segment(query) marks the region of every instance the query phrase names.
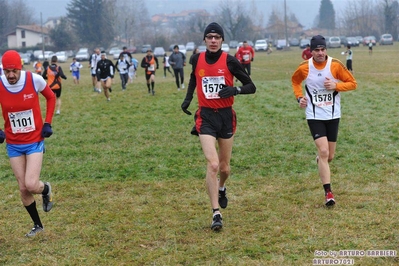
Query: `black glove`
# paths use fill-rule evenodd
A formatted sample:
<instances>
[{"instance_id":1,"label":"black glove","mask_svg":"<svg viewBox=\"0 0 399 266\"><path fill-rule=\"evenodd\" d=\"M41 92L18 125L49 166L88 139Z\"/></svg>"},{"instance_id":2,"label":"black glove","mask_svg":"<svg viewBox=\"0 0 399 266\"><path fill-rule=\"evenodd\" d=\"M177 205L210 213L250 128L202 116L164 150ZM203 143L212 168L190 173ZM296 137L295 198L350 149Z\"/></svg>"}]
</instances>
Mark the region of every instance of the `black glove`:
<instances>
[{"instance_id":1,"label":"black glove","mask_svg":"<svg viewBox=\"0 0 399 266\"><path fill-rule=\"evenodd\" d=\"M42 130L42 134L41 132L42 137L46 138L50 137L53 133L51 126L52 125L48 123L44 123Z\"/></svg>"},{"instance_id":2,"label":"black glove","mask_svg":"<svg viewBox=\"0 0 399 266\"><path fill-rule=\"evenodd\" d=\"M0 128L0 144L3 143L6 137L4 131L3 132Z\"/></svg>"},{"instance_id":3,"label":"black glove","mask_svg":"<svg viewBox=\"0 0 399 266\"><path fill-rule=\"evenodd\" d=\"M226 86L224 86L219 92L219 96L222 98L226 98L237 95L238 93L238 91L236 87Z\"/></svg>"},{"instance_id":4,"label":"black glove","mask_svg":"<svg viewBox=\"0 0 399 266\"><path fill-rule=\"evenodd\" d=\"M251 58L251 61L254 61L254 58Z\"/></svg>"},{"instance_id":5,"label":"black glove","mask_svg":"<svg viewBox=\"0 0 399 266\"><path fill-rule=\"evenodd\" d=\"M187 110L191 102L191 100L186 98L182 104L181 107L183 111L184 112L188 115L192 115L192 113L191 112Z\"/></svg>"}]
</instances>

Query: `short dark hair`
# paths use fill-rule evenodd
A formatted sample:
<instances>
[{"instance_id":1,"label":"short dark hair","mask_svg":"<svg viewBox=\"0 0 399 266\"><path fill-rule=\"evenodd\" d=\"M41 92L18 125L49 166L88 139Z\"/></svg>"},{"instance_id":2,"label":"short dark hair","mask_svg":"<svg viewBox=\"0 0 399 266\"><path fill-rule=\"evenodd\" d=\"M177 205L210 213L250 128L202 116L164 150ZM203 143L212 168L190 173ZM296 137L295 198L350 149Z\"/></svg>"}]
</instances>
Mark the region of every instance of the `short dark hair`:
<instances>
[{"instance_id":1,"label":"short dark hair","mask_svg":"<svg viewBox=\"0 0 399 266\"><path fill-rule=\"evenodd\" d=\"M172 48L175 49L179 49L179 47L180 46L176 45Z\"/></svg>"},{"instance_id":2,"label":"short dark hair","mask_svg":"<svg viewBox=\"0 0 399 266\"><path fill-rule=\"evenodd\" d=\"M58 60L58 59L56 55L53 55L51 58L51 62L57 62Z\"/></svg>"}]
</instances>

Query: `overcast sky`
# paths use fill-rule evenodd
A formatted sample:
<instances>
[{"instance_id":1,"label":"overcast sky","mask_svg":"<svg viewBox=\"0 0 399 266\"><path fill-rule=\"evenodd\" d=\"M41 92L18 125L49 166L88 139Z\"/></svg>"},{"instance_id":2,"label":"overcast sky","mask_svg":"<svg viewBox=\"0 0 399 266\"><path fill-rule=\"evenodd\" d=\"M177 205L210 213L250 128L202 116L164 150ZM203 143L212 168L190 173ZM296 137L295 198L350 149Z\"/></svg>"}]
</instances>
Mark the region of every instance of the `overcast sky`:
<instances>
[{"instance_id":1,"label":"overcast sky","mask_svg":"<svg viewBox=\"0 0 399 266\"><path fill-rule=\"evenodd\" d=\"M165 13L179 12L183 10L196 9L205 9L212 13L219 7L218 3L227 1L217 0L146 0L147 8L150 14ZM314 20L318 13L320 6L321 0L286 0L288 14L293 13L295 14L301 24L308 28L312 27ZM46 21L48 17L61 16L66 15L66 7L70 0L23 0L31 7L34 9L35 17L37 17L37 21L40 21L40 13L42 13L43 21ZM262 12L265 17L264 22L267 23L270 14L273 9L281 10L282 13L284 9L284 0L246 0L241 1L248 4L253 1L260 12ZM352 0L331 0L334 6L335 11L338 15L343 12L347 2Z\"/></svg>"}]
</instances>

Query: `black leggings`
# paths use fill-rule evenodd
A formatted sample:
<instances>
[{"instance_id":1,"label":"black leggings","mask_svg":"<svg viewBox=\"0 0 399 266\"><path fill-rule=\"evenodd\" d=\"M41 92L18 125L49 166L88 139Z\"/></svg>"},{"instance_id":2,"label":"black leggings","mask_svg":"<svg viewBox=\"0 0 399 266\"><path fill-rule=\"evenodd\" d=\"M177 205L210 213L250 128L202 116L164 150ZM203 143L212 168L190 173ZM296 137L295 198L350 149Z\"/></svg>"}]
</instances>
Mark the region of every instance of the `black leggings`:
<instances>
[{"instance_id":1,"label":"black leggings","mask_svg":"<svg viewBox=\"0 0 399 266\"><path fill-rule=\"evenodd\" d=\"M184 73L183 68L178 68L180 69L174 69L175 80L176 82L177 88L180 88L180 84L182 84L184 83ZM179 78L179 74L180 76L180 81ZM180 82L181 80L181 83Z\"/></svg>"},{"instance_id":2,"label":"black leggings","mask_svg":"<svg viewBox=\"0 0 399 266\"><path fill-rule=\"evenodd\" d=\"M248 74L249 75L251 75L251 64L250 63L248 64L242 64L244 68Z\"/></svg>"},{"instance_id":3,"label":"black leggings","mask_svg":"<svg viewBox=\"0 0 399 266\"><path fill-rule=\"evenodd\" d=\"M170 67L164 67L164 75L166 78L166 71L167 71L172 74L173 77L173 74L170 69Z\"/></svg>"}]
</instances>

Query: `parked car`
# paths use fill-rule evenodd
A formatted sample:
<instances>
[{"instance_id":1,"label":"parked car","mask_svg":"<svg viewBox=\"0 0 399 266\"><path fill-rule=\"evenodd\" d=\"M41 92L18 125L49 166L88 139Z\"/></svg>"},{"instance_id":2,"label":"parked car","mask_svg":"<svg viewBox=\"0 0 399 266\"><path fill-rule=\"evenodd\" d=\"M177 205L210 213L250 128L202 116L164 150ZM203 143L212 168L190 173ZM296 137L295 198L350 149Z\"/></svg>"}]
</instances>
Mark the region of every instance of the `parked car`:
<instances>
[{"instance_id":1,"label":"parked car","mask_svg":"<svg viewBox=\"0 0 399 266\"><path fill-rule=\"evenodd\" d=\"M359 46L362 42L363 44L363 37L361 36L355 36L356 40L359 41Z\"/></svg>"},{"instance_id":2,"label":"parked car","mask_svg":"<svg viewBox=\"0 0 399 266\"><path fill-rule=\"evenodd\" d=\"M368 46L369 42L372 42L373 46L377 45L376 44L376 40L375 36L367 36L363 38L363 46Z\"/></svg>"},{"instance_id":3,"label":"parked car","mask_svg":"<svg viewBox=\"0 0 399 266\"><path fill-rule=\"evenodd\" d=\"M42 54L42 50L35 50L33 53L35 59L38 59L40 54Z\"/></svg>"},{"instance_id":4,"label":"parked car","mask_svg":"<svg viewBox=\"0 0 399 266\"><path fill-rule=\"evenodd\" d=\"M199 52L205 52L206 50L206 46L204 45L199 45L198 48Z\"/></svg>"},{"instance_id":5,"label":"parked car","mask_svg":"<svg viewBox=\"0 0 399 266\"><path fill-rule=\"evenodd\" d=\"M25 65L29 65L31 61L30 55L27 53L19 53L21 57L22 61L23 59L23 64Z\"/></svg>"},{"instance_id":6,"label":"parked car","mask_svg":"<svg viewBox=\"0 0 399 266\"><path fill-rule=\"evenodd\" d=\"M65 52L67 51L58 51L60 52L56 52L55 55L57 56L57 60L59 63L63 63L67 61L68 57L67 53Z\"/></svg>"},{"instance_id":7,"label":"parked car","mask_svg":"<svg viewBox=\"0 0 399 266\"><path fill-rule=\"evenodd\" d=\"M308 44L309 46L310 44L310 39L304 38L305 39L301 39L300 42L299 47L302 49L306 48Z\"/></svg>"},{"instance_id":8,"label":"parked car","mask_svg":"<svg viewBox=\"0 0 399 266\"><path fill-rule=\"evenodd\" d=\"M393 38L391 34L384 34L382 35L381 36L379 42L380 45L393 45Z\"/></svg>"},{"instance_id":9,"label":"parked car","mask_svg":"<svg viewBox=\"0 0 399 266\"><path fill-rule=\"evenodd\" d=\"M165 51L163 47L155 47L154 49L154 53L155 57L163 57L165 53Z\"/></svg>"},{"instance_id":10,"label":"parked car","mask_svg":"<svg viewBox=\"0 0 399 266\"><path fill-rule=\"evenodd\" d=\"M187 52L185 45L181 44L177 46L179 46L179 51L183 53L185 56L186 54L186 50Z\"/></svg>"},{"instance_id":11,"label":"parked car","mask_svg":"<svg viewBox=\"0 0 399 266\"><path fill-rule=\"evenodd\" d=\"M345 47L347 46L348 42L346 37L344 36L340 36L341 44L342 45Z\"/></svg>"},{"instance_id":12,"label":"parked car","mask_svg":"<svg viewBox=\"0 0 399 266\"><path fill-rule=\"evenodd\" d=\"M285 39L279 39L281 40L277 40L276 47L277 50L281 50L287 47L289 47L289 43L288 45L287 42Z\"/></svg>"},{"instance_id":13,"label":"parked car","mask_svg":"<svg viewBox=\"0 0 399 266\"><path fill-rule=\"evenodd\" d=\"M76 53L75 57L77 61L88 61L90 57L90 54L89 56L88 50L81 50Z\"/></svg>"},{"instance_id":14,"label":"parked car","mask_svg":"<svg viewBox=\"0 0 399 266\"><path fill-rule=\"evenodd\" d=\"M300 43L298 39L296 38L291 38L289 41L290 46L299 46Z\"/></svg>"},{"instance_id":15,"label":"parked car","mask_svg":"<svg viewBox=\"0 0 399 266\"><path fill-rule=\"evenodd\" d=\"M45 59L50 60L51 58L54 54L54 52L52 51L44 51L44 56L43 58L43 53L41 54L39 54L38 59L43 61Z\"/></svg>"},{"instance_id":16,"label":"parked car","mask_svg":"<svg viewBox=\"0 0 399 266\"><path fill-rule=\"evenodd\" d=\"M117 47L111 47L108 52L109 55L113 55L119 51L121 51L121 48Z\"/></svg>"},{"instance_id":17,"label":"parked car","mask_svg":"<svg viewBox=\"0 0 399 266\"><path fill-rule=\"evenodd\" d=\"M121 49L116 49L112 51L112 56L114 60L120 59L119 58L119 56L122 51L123 53L123 50Z\"/></svg>"},{"instance_id":18,"label":"parked car","mask_svg":"<svg viewBox=\"0 0 399 266\"><path fill-rule=\"evenodd\" d=\"M193 42L187 42L186 46L184 47L186 47L186 51L193 51L195 47L195 43Z\"/></svg>"},{"instance_id":19,"label":"parked car","mask_svg":"<svg viewBox=\"0 0 399 266\"><path fill-rule=\"evenodd\" d=\"M144 44L143 46L142 44L141 53L146 53L148 49L149 50L152 50L152 46L149 44Z\"/></svg>"},{"instance_id":20,"label":"parked car","mask_svg":"<svg viewBox=\"0 0 399 266\"><path fill-rule=\"evenodd\" d=\"M341 41L340 37L336 36L333 36L328 38L328 45L327 43L328 48L340 48L341 46Z\"/></svg>"},{"instance_id":21,"label":"parked car","mask_svg":"<svg viewBox=\"0 0 399 266\"><path fill-rule=\"evenodd\" d=\"M81 48L77 51L80 52L85 52L89 53L89 49L87 48Z\"/></svg>"},{"instance_id":22,"label":"parked car","mask_svg":"<svg viewBox=\"0 0 399 266\"><path fill-rule=\"evenodd\" d=\"M137 52L137 48L135 46L131 46L127 48L127 52L128 52L132 54L136 53Z\"/></svg>"},{"instance_id":23,"label":"parked car","mask_svg":"<svg viewBox=\"0 0 399 266\"><path fill-rule=\"evenodd\" d=\"M231 40L229 43L229 47L232 48L237 48L238 44L238 41L234 40Z\"/></svg>"},{"instance_id":24,"label":"parked car","mask_svg":"<svg viewBox=\"0 0 399 266\"><path fill-rule=\"evenodd\" d=\"M229 53L230 49L230 48L227 43L222 43L222 44L221 48L224 52Z\"/></svg>"},{"instance_id":25,"label":"parked car","mask_svg":"<svg viewBox=\"0 0 399 266\"><path fill-rule=\"evenodd\" d=\"M66 51L68 58L73 58L75 54L72 50L68 50Z\"/></svg>"},{"instance_id":26,"label":"parked car","mask_svg":"<svg viewBox=\"0 0 399 266\"><path fill-rule=\"evenodd\" d=\"M351 46L351 47L355 47L359 46L359 41L354 37L347 37L347 44Z\"/></svg>"},{"instance_id":27,"label":"parked car","mask_svg":"<svg viewBox=\"0 0 399 266\"><path fill-rule=\"evenodd\" d=\"M261 39L263 40L257 40L255 43L255 51L266 51L268 46L267 40Z\"/></svg>"}]
</instances>

